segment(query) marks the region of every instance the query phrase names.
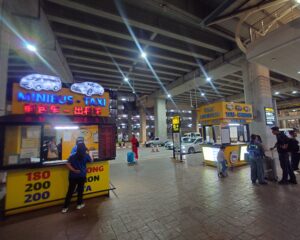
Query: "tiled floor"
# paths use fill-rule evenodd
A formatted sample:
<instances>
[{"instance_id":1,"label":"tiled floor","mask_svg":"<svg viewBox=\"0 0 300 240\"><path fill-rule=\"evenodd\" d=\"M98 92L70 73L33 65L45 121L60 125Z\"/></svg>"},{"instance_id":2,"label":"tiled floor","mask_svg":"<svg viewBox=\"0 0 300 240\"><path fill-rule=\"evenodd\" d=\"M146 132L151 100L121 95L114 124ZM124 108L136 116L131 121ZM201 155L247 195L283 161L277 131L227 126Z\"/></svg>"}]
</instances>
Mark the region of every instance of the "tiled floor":
<instances>
[{"instance_id":1,"label":"tiled floor","mask_svg":"<svg viewBox=\"0 0 300 240\"><path fill-rule=\"evenodd\" d=\"M202 166L199 154L192 155L183 163L170 160L171 151L163 151L152 155L147 148L142 155L143 160L136 166L127 166L123 159L126 150L120 150L119 159L111 164L111 181L117 188L110 198L98 198L86 201L86 208L79 211L73 210L67 214L61 214L58 207L10 217L0 224L0 240L31 239L100 239L120 239L124 240L145 239L236 239L287 240L300 239L300 186L279 186L274 183L264 186L253 186L249 180L249 167L237 169L229 173L229 177L225 179L218 179L215 169Z\"/></svg>"}]
</instances>

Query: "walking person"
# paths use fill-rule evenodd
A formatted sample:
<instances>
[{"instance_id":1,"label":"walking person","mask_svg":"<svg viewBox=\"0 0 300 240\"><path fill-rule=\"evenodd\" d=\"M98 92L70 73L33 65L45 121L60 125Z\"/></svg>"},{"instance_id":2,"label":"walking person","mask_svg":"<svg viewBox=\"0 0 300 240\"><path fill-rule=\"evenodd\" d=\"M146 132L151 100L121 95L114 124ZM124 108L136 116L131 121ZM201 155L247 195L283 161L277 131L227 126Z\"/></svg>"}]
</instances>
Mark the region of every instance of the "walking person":
<instances>
[{"instance_id":1,"label":"walking person","mask_svg":"<svg viewBox=\"0 0 300 240\"><path fill-rule=\"evenodd\" d=\"M76 188L77 190L77 209L82 209L85 205L83 202L83 196L84 186L86 179L86 163L88 162L92 162L92 161L91 157L87 153L87 149L84 143L83 142L79 142L78 144L77 142L77 148L76 153L70 156L66 165L68 167L69 171L69 184L67 193L65 198L65 202L62 211L62 213L66 213L68 210L69 205L73 194Z\"/></svg>"},{"instance_id":2,"label":"walking person","mask_svg":"<svg viewBox=\"0 0 300 240\"><path fill-rule=\"evenodd\" d=\"M132 150L133 154L134 152L135 158L136 163L138 159L138 151L139 143L135 135L133 133L131 140Z\"/></svg>"},{"instance_id":3,"label":"walking person","mask_svg":"<svg viewBox=\"0 0 300 240\"><path fill-rule=\"evenodd\" d=\"M290 183L293 184L297 184L296 178L294 173L290 164L288 151L289 139L284 133L279 131L279 128L275 126L271 128L273 135L275 135L277 139L277 141L275 145L271 150L277 148L278 153L279 157L280 165L282 169L282 179L277 183L282 184L286 184ZM287 178L290 177L289 179Z\"/></svg>"},{"instance_id":4,"label":"walking person","mask_svg":"<svg viewBox=\"0 0 300 240\"><path fill-rule=\"evenodd\" d=\"M297 136L297 135L296 131L292 130L290 132L289 130L290 139L289 144L289 148L288 148L291 154L291 166L293 171L298 171L299 169L298 164L299 166L299 143L296 138Z\"/></svg>"},{"instance_id":5,"label":"walking person","mask_svg":"<svg viewBox=\"0 0 300 240\"><path fill-rule=\"evenodd\" d=\"M255 184L258 179L258 184L267 184L267 183L264 179L264 175L263 162L264 152L262 144L259 142L259 138L257 138L257 135L252 134L250 138L250 142L248 146L247 145L247 150L249 154L250 165L251 169L251 179L253 184Z\"/></svg>"},{"instance_id":6,"label":"walking person","mask_svg":"<svg viewBox=\"0 0 300 240\"><path fill-rule=\"evenodd\" d=\"M228 175L227 172L227 161L226 161L224 152L225 150L225 146L223 145L221 145L220 149L217 156L217 162L218 176L221 177L226 177Z\"/></svg>"}]
</instances>

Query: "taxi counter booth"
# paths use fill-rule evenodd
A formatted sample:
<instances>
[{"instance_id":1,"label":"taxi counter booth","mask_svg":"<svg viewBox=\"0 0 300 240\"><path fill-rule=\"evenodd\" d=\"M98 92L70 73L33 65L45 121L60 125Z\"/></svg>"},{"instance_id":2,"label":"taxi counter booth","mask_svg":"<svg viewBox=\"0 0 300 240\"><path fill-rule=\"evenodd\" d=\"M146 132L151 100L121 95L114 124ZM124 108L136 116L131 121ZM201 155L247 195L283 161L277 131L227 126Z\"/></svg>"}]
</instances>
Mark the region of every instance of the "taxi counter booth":
<instances>
[{"instance_id":1,"label":"taxi counter booth","mask_svg":"<svg viewBox=\"0 0 300 240\"><path fill-rule=\"evenodd\" d=\"M216 166L218 152L221 145L225 145L225 156L229 166L232 167L241 166L247 164L244 157L247 149L247 143L250 139L249 132L249 123L251 123L253 117L252 110L252 106L248 104L225 102L219 102L202 106L198 110L198 121L202 126L203 142L202 151L204 163L211 166Z\"/></svg>"},{"instance_id":2,"label":"taxi counter booth","mask_svg":"<svg viewBox=\"0 0 300 240\"><path fill-rule=\"evenodd\" d=\"M73 101L65 106L60 103L37 103L30 90L24 90L18 86L14 86L12 109L12 114L0 118L0 163L1 171L6 171L5 194L2 215L10 215L56 205L63 204L68 186L68 169L65 165L68 158L74 150L77 140L84 142L93 161L87 164L87 178L84 191L84 199L104 195L108 196L110 191L109 168L109 160L115 159L116 153L116 128L114 118L109 117L109 93L105 93L101 96L94 97L102 100L103 104L94 110L95 106L88 106L84 96L62 89L64 95L59 95L59 91L55 96L66 96ZM38 93L48 96L50 92L46 91ZM20 98L20 96L31 96L31 98Z\"/></svg>"}]
</instances>

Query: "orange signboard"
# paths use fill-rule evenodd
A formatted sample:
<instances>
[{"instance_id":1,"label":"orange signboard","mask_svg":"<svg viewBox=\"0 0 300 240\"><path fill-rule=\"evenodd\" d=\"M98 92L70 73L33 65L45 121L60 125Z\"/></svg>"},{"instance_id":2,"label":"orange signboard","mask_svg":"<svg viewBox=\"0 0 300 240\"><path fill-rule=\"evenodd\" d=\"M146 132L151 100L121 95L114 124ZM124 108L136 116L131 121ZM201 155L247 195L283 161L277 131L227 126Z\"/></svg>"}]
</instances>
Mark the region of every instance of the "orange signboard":
<instances>
[{"instance_id":1,"label":"orange signboard","mask_svg":"<svg viewBox=\"0 0 300 240\"><path fill-rule=\"evenodd\" d=\"M29 90L22 88L17 84L13 84L12 114L31 114L42 115L46 114L53 115L97 116L109 117L109 103L110 101L108 92L106 92L102 95L96 95L88 96L72 92L67 88L63 88L56 92L52 91L39 91Z\"/></svg>"}]
</instances>

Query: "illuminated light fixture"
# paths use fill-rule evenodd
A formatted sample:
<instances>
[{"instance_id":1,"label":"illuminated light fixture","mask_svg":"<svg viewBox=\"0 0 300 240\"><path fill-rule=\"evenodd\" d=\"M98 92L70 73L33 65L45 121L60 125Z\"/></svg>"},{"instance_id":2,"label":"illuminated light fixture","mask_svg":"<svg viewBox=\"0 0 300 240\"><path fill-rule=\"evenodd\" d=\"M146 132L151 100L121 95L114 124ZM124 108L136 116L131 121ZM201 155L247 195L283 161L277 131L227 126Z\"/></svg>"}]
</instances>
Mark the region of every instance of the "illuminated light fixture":
<instances>
[{"instance_id":1,"label":"illuminated light fixture","mask_svg":"<svg viewBox=\"0 0 300 240\"><path fill-rule=\"evenodd\" d=\"M299 74L300 74L300 71L296 72Z\"/></svg>"},{"instance_id":2,"label":"illuminated light fixture","mask_svg":"<svg viewBox=\"0 0 300 240\"><path fill-rule=\"evenodd\" d=\"M238 123L229 123L229 126L240 126L240 124Z\"/></svg>"},{"instance_id":3,"label":"illuminated light fixture","mask_svg":"<svg viewBox=\"0 0 300 240\"><path fill-rule=\"evenodd\" d=\"M291 111L296 112L296 110L294 109Z\"/></svg>"},{"instance_id":4,"label":"illuminated light fixture","mask_svg":"<svg viewBox=\"0 0 300 240\"><path fill-rule=\"evenodd\" d=\"M295 2L300 4L300 0L295 0Z\"/></svg>"},{"instance_id":5,"label":"illuminated light fixture","mask_svg":"<svg viewBox=\"0 0 300 240\"><path fill-rule=\"evenodd\" d=\"M207 81L211 81L212 80L211 77L207 77L206 80Z\"/></svg>"},{"instance_id":6,"label":"illuminated light fixture","mask_svg":"<svg viewBox=\"0 0 300 240\"><path fill-rule=\"evenodd\" d=\"M26 48L30 51L33 52L37 52L37 49L34 45L30 44L26 44Z\"/></svg>"},{"instance_id":7,"label":"illuminated light fixture","mask_svg":"<svg viewBox=\"0 0 300 240\"><path fill-rule=\"evenodd\" d=\"M277 91L276 93L275 91L275 95L279 95L281 93Z\"/></svg>"},{"instance_id":8,"label":"illuminated light fixture","mask_svg":"<svg viewBox=\"0 0 300 240\"><path fill-rule=\"evenodd\" d=\"M167 94L167 97L170 98L171 98L171 94Z\"/></svg>"},{"instance_id":9,"label":"illuminated light fixture","mask_svg":"<svg viewBox=\"0 0 300 240\"><path fill-rule=\"evenodd\" d=\"M145 59L146 57L147 59L147 53L146 52L142 52L141 55L141 57Z\"/></svg>"},{"instance_id":10,"label":"illuminated light fixture","mask_svg":"<svg viewBox=\"0 0 300 240\"><path fill-rule=\"evenodd\" d=\"M54 129L59 130L75 130L79 129L79 126L55 126Z\"/></svg>"},{"instance_id":11,"label":"illuminated light fixture","mask_svg":"<svg viewBox=\"0 0 300 240\"><path fill-rule=\"evenodd\" d=\"M126 101L126 98L123 98L120 100L125 101Z\"/></svg>"},{"instance_id":12,"label":"illuminated light fixture","mask_svg":"<svg viewBox=\"0 0 300 240\"><path fill-rule=\"evenodd\" d=\"M125 82L128 82L129 80L126 76L124 79Z\"/></svg>"},{"instance_id":13,"label":"illuminated light fixture","mask_svg":"<svg viewBox=\"0 0 300 240\"><path fill-rule=\"evenodd\" d=\"M292 94L296 94L298 92L296 91L292 91Z\"/></svg>"},{"instance_id":14,"label":"illuminated light fixture","mask_svg":"<svg viewBox=\"0 0 300 240\"><path fill-rule=\"evenodd\" d=\"M201 96L205 96L205 93L201 93Z\"/></svg>"}]
</instances>

